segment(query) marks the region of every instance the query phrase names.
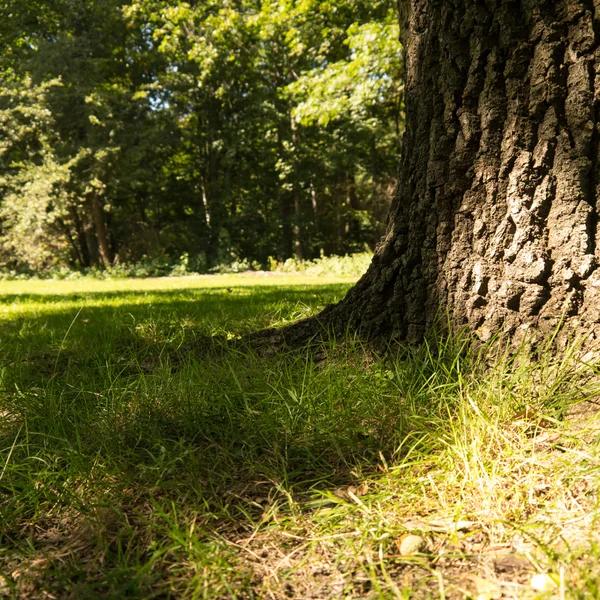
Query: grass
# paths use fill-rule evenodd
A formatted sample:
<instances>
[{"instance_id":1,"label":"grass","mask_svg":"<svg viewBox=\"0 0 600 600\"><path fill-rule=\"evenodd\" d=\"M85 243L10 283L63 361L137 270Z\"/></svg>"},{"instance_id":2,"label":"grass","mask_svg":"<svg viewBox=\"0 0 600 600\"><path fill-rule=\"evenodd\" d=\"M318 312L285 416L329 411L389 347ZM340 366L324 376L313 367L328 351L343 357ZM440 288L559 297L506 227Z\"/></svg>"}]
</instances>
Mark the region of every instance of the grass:
<instances>
[{"instance_id":1,"label":"grass","mask_svg":"<svg viewBox=\"0 0 600 600\"><path fill-rule=\"evenodd\" d=\"M466 338L433 338L418 349L393 348L382 358L354 339L328 345L324 361L300 353L263 357L230 349L213 358L189 355L180 363L171 359L199 335L232 336L306 316L341 298L352 282L348 279L242 275L174 279L0 282L0 596L19 598L405 598L600 598L598 505L600 421L594 409L599 380L597 366L577 360L576 345L558 358L529 359L525 350L513 357L471 348ZM403 552L405 534L418 535L419 552ZM533 590L530 582L534 575L546 575L547 593Z\"/></svg>"}]
</instances>

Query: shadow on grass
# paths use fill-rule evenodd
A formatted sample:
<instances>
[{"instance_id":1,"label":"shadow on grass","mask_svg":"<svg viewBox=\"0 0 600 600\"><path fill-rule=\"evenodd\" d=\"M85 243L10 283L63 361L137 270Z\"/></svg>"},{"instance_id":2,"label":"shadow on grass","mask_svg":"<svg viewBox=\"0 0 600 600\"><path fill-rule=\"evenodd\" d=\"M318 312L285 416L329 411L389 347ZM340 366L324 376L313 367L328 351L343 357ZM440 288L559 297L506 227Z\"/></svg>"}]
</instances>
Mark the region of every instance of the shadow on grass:
<instances>
[{"instance_id":1,"label":"shadow on grass","mask_svg":"<svg viewBox=\"0 0 600 600\"><path fill-rule=\"evenodd\" d=\"M149 355L163 354L199 337L221 336L230 337L281 324L315 313L327 304L338 301L346 291L348 285L328 285L295 287L290 289L260 285L240 287L141 292L95 292L58 295L40 294L26 294L0 295L0 303L8 317L0 321L0 350L3 359L37 362L44 357L52 364L58 354L62 365L66 361L83 362L89 366L99 361L112 363L119 356L126 356L131 363L137 357L141 363ZM41 369L44 376L50 375L46 369Z\"/></svg>"},{"instance_id":2,"label":"shadow on grass","mask_svg":"<svg viewBox=\"0 0 600 600\"><path fill-rule=\"evenodd\" d=\"M30 571L37 573L29 584L52 593L67 589L72 596L144 597L167 583L160 566L195 559L227 563L230 551L222 541L250 534L256 527L280 515L293 515L298 501L316 492L354 483L363 471L375 469L381 458L392 453L406 433L398 390L384 362L374 361L359 344L330 345L329 360L317 363L304 354L278 355L270 358L226 348L218 357L186 358L175 372L170 366L170 353L198 334L240 333L306 314L341 296L347 286L321 286L311 289L260 288L242 288L138 293L2 296L4 305L35 306L33 314L24 313L0 326L2 367L0 436L7 455L0 483L2 511L0 564L3 573L18 572L25 582Z\"/></svg>"}]
</instances>

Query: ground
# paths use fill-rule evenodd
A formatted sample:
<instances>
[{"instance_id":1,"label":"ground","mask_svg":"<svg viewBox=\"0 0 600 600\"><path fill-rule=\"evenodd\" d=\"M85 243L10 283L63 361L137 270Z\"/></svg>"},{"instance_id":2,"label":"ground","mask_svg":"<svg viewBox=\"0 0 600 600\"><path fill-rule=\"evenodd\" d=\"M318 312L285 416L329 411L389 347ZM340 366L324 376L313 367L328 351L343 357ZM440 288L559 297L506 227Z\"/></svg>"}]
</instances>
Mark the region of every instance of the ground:
<instances>
[{"instance_id":1,"label":"ground","mask_svg":"<svg viewBox=\"0 0 600 600\"><path fill-rule=\"evenodd\" d=\"M354 339L334 342L317 353L288 352L266 357L232 344L215 353L195 352L194 341L216 333L221 340L307 316L342 297L353 281L348 278L242 275L167 279L0 282L0 597L29 598L494 598L600 598L598 495L600 472L600 419L596 411L598 368L578 361L576 344L560 357L503 356L497 345L472 350L466 337L432 337L418 349L393 347L382 356Z\"/></svg>"}]
</instances>

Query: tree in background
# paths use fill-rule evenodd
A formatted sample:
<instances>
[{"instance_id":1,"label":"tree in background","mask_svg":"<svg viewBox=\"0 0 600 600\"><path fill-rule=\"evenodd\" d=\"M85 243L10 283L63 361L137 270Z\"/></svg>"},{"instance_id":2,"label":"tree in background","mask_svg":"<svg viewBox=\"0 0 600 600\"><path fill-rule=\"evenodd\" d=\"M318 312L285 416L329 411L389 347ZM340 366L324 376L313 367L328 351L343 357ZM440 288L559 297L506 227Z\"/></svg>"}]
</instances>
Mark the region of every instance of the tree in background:
<instances>
[{"instance_id":1,"label":"tree in background","mask_svg":"<svg viewBox=\"0 0 600 600\"><path fill-rule=\"evenodd\" d=\"M76 209L76 201L68 190L71 180L71 163L61 161L54 150L56 140L54 120L48 106L48 95L53 87L61 85L57 80L36 86L28 78L16 84L6 80L0 89L0 160L3 166L3 174L0 180L0 189L3 195L0 211L3 250L19 261L38 271L70 258L71 213Z\"/></svg>"},{"instance_id":2,"label":"tree in background","mask_svg":"<svg viewBox=\"0 0 600 600\"><path fill-rule=\"evenodd\" d=\"M151 76L146 63L135 54L143 44L143 34L127 28L122 16L121 1L86 2L66 0L44 6L38 13L36 6L25 4L13 7L13 16L20 36L15 45L22 50L15 59L12 47L3 53L13 60L5 60L3 98L0 108L6 139L11 140L22 126L44 131L17 159L13 152L5 152L2 173L11 175L11 195L2 198L2 213L11 212L12 218L3 218L2 225L11 250L24 243L31 246L30 258L24 262L17 251L7 257L10 262L23 262L36 270L42 263L33 257L36 238L27 239L25 230L14 225L32 209L27 193L34 182L39 206L61 206L61 233L71 241L71 261L84 266L111 263L118 250L120 238L111 234L112 205L123 207L129 202L130 188L135 188L134 176L144 177L137 169L145 151L147 176L157 148L149 145L155 138L149 101L138 90ZM64 262L64 252L53 255L54 262ZM54 180L59 172L61 179L60 187ZM46 229L46 237L57 228ZM40 246L40 259L44 254L44 247Z\"/></svg>"},{"instance_id":3,"label":"tree in background","mask_svg":"<svg viewBox=\"0 0 600 600\"><path fill-rule=\"evenodd\" d=\"M189 254L201 270L240 258L265 264L270 258L307 257L360 250L378 240L395 178L395 157L403 122L400 100L401 57L394 8L388 1L237 0L228 2L108 1L63 0L49 3L6 3L7 29L0 55L5 91L0 109L8 138L19 115L7 103L10 96L29 111L44 113L44 157L31 147L23 158L4 151L0 166L4 180L11 178L0 199L4 264L40 270L54 263L88 265L138 260L144 256ZM26 230L15 225L32 208L25 192L32 177L45 206L62 206L60 220L45 228L44 238L31 236L28 257L13 251ZM47 170L50 156L55 170ZM26 93L39 87L44 93Z\"/></svg>"},{"instance_id":4,"label":"tree in background","mask_svg":"<svg viewBox=\"0 0 600 600\"><path fill-rule=\"evenodd\" d=\"M332 188L319 187L317 182L311 182L310 190L314 202L325 194L324 201L318 203L327 211L333 211L332 218L320 218L316 210L316 221L334 229L319 232L326 251L341 253L357 249L363 232L369 229L380 234L378 224L383 222L387 213L388 203L382 200L390 197L395 181L395 161L403 130L401 59L399 45L389 42L398 36L396 12L391 10L379 20L353 24L346 32L344 42L349 52L336 62L325 61L321 66L307 71L288 86L287 90L294 100L293 117L323 143L331 147L330 160L321 160L320 166L338 184ZM317 146L312 151L312 155L320 158L328 155L327 151ZM309 171L318 171L319 165Z\"/></svg>"}]
</instances>

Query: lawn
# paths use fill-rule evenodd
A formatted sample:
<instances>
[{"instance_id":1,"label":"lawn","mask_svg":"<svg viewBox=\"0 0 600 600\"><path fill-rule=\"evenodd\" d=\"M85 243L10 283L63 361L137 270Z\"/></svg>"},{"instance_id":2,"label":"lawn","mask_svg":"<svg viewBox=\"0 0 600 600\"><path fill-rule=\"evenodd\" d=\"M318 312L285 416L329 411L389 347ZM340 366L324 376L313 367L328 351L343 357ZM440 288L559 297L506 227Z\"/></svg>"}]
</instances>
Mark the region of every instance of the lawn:
<instances>
[{"instance_id":1,"label":"lawn","mask_svg":"<svg viewBox=\"0 0 600 600\"><path fill-rule=\"evenodd\" d=\"M233 346L211 353L196 351L195 341L215 334L222 340L305 317L342 298L353 281L347 278L247 275L136 280L0 281L0 596L19 598L489 598L599 598L598 488L600 476L600 421L594 408L598 390L597 367L577 360L575 346L557 360L502 356L497 347L472 350L465 337L433 338L419 349L392 348L381 357L355 339L332 342L321 353L293 352L267 357Z\"/></svg>"}]
</instances>

